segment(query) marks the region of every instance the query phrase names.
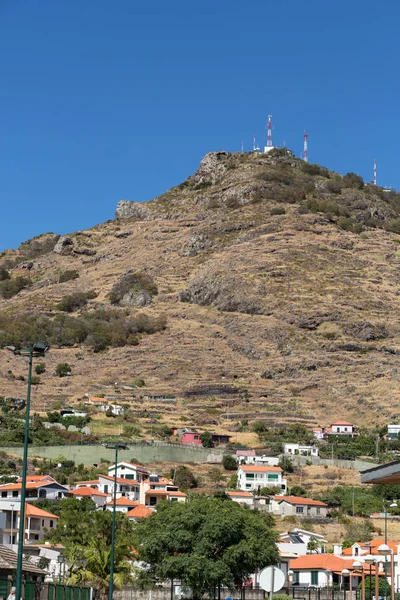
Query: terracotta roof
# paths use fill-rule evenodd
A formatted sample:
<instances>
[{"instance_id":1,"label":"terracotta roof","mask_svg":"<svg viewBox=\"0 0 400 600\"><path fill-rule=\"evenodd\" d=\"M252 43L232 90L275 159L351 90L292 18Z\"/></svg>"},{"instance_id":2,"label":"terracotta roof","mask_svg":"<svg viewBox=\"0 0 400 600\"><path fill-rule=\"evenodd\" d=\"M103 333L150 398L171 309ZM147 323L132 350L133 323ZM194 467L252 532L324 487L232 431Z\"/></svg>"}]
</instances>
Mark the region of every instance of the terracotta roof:
<instances>
[{"instance_id":1,"label":"terracotta roof","mask_svg":"<svg viewBox=\"0 0 400 600\"><path fill-rule=\"evenodd\" d=\"M27 475L27 482L55 482L54 478L50 476L46 475ZM17 483L22 483L22 478L18 478L16 482Z\"/></svg>"},{"instance_id":2,"label":"terracotta roof","mask_svg":"<svg viewBox=\"0 0 400 600\"><path fill-rule=\"evenodd\" d=\"M306 569L304 570L313 569L318 569L330 571L341 571L349 566L349 561L347 560L331 554L323 553L325 554L314 554L304 555L290 561L290 569L295 570Z\"/></svg>"},{"instance_id":3,"label":"terracotta roof","mask_svg":"<svg viewBox=\"0 0 400 600\"><path fill-rule=\"evenodd\" d=\"M241 469L245 472L282 472L282 470L280 467L266 466L241 465L240 465L239 469Z\"/></svg>"},{"instance_id":4,"label":"terracotta roof","mask_svg":"<svg viewBox=\"0 0 400 600\"><path fill-rule=\"evenodd\" d=\"M145 518L150 517L153 513L154 515L154 511L153 511L142 504L140 504L134 508L128 512L127 511L126 516L136 518Z\"/></svg>"},{"instance_id":5,"label":"terracotta roof","mask_svg":"<svg viewBox=\"0 0 400 600\"><path fill-rule=\"evenodd\" d=\"M150 483L154 485L174 485L172 480L161 476L158 479L158 481L150 481L150 479L149 478L144 480L144 483Z\"/></svg>"},{"instance_id":6,"label":"terracotta roof","mask_svg":"<svg viewBox=\"0 0 400 600\"><path fill-rule=\"evenodd\" d=\"M94 480L78 481L73 485L82 485L86 484L91 485L98 485L99 483L98 479Z\"/></svg>"},{"instance_id":7,"label":"terracotta roof","mask_svg":"<svg viewBox=\"0 0 400 600\"><path fill-rule=\"evenodd\" d=\"M26 503L25 506L25 515L28 516L39 517L43 517L53 519L58 519L59 517L58 516L43 510L28 503ZM19 515L19 510L18 513Z\"/></svg>"},{"instance_id":8,"label":"terracotta roof","mask_svg":"<svg viewBox=\"0 0 400 600\"><path fill-rule=\"evenodd\" d=\"M37 489L41 487L51 485L53 482L62 487L65 487L53 480L54 481L27 481L26 485L26 489ZM21 483L11 483L9 484L0 485L0 491L7 491L5 490L12 491L19 490L23 487Z\"/></svg>"},{"instance_id":9,"label":"terracotta roof","mask_svg":"<svg viewBox=\"0 0 400 600\"><path fill-rule=\"evenodd\" d=\"M236 497L234 496L241 497L252 497L253 499L253 495L251 492L245 491L226 491L227 495L229 496Z\"/></svg>"},{"instance_id":10,"label":"terracotta roof","mask_svg":"<svg viewBox=\"0 0 400 600\"><path fill-rule=\"evenodd\" d=\"M353 545L352 547L344 549L342 552L342 556L352 556L353 552L353 546L358 546L362 552L361 556L366 554L379 555L378 547L385 543L384 539L377 539L375 540L371 540L368 545L364 542L359 542ZM397 556L399 543L397 542L387 542L387 544L394 552Z\"/></svg>"},{"instance_id":11,"label":"terracotta roof","mask_svg":"<svg viewBox=\"0 0 400 600\"><path fill-rule=\"evenodd\" d=\"M292 496L273 496L273 499L280 502L285 501L291 504L300 505L306 505L323 507L327 507L328 505L320 501L307 498Z\"/></svg>"},{"instance_id":12,"label":"terracotta roof","mask_svg":"<svg viewBox=\"0 0 400 600\"><path fill-rule=\"evenodd\" d=\"M178 490L179 491L171 491L167 492L169 496L176 497L186 497L188 496L184 493Z\"/></svg>"},{"instance_id":13,"label":"terracotta roof","mask_svg":"<svg viewBox=\"0 0 400 600\"><path fill-rule=\"evenodd\" d=\"M8 571L15 571L17 566L17 554L10 549L0 544L0 569ZM39 568L35 565L29 561L23 558L22 563L22 568L23 572L28 572L41 575L47 575L47 572Z\"/></svg>"},{"instance_id":14,"label":"terracotta roof","mask_svg":"<svg viewBox=\"0 0 400 600\"><path fill-rule=\"evenodd\" d=\"M83 486L78 488L74 490L70 490L70 493L74 495L75 496L84 496L86 497L93 496L108 497L108 494L87 486Z\"/></svg>"},{"instance_id":15,"label":"terracotta roof","mask_svg":"<svg viewBox=\"0 0 400 600\"><path fill-rule=\"evenodd\" d=\"M331 424L331 427L335 425L342 426L352 426L353 428L353 424L349 422L345 421L336 421Z\"/></svg>"},{"instance_id":16,"label":"terracotta roof","mask_svg":"<svg viewBox=\"0 0 400 600\"><path fill-rule=\"evenodd\" d=\"M116 505L119 506L129 506L133 507L138 505L139 504L138 502L125 497L121 497L116 499ZM106 502L107 505L113 505L113 500Z\"/></svg>"}]
</instances>

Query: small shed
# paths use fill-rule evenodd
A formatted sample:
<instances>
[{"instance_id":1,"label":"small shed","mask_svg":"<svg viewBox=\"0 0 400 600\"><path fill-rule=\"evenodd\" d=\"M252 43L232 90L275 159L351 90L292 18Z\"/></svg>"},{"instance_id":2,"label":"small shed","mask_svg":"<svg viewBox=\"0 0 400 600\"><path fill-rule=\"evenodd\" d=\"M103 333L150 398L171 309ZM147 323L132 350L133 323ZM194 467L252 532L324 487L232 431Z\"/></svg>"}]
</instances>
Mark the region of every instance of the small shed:
<instances>
[{"instance_id":1,"label":"small shed","mask_svg":"<svg viewBox=\"0 0 400 600\"><path fill-rule=\"evenodd\" d=\"M15 585L17 562L17 553L4 545L0 545L0 599L4 599L8 596L10 588ZM23 575L23 581L28 581L34 584L39 584L44 581L44 579L47 573L31 562L23 559L22 563Z\"/></svg>"}]
</instances>

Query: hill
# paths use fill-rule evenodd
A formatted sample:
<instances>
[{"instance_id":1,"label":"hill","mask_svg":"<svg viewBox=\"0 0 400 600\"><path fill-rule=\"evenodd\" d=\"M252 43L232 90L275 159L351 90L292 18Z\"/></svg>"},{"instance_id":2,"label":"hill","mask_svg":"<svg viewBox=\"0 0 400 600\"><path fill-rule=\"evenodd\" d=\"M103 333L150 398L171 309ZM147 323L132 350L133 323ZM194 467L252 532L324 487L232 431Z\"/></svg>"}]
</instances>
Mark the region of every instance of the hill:
<instances>
[{"instance_id":1,"label":"hill","mask_svg":"<svg viewBox=\"0 0 400 600\"><path fill-rule=\"evenodd\" d=\"M0 263L0 345L19 344L46 337L52 346L33 396L34 408L43 410L81 400L85 395L110 394L131 405L131 418L144 423L184 424L224 431L245 431L254 421L265 420L270 424L295 423L328 425L332 419L344 418L360 425L382 424L399 415L399 335L400 195L365 183L353 173L344 176L294 158L287 150L275 150L267 155L212 153L204 158L195 174L165 194L147 203L119 202L115 220L62 237L47 233L2 254ZM26 363L3 350L0 366L0 396L24 397ZM145 395L170 394L178 397L177 405L142 400ZM57 378L54 369L59 362L71 364L72 376Z\"/></svg>"}]
</instances>

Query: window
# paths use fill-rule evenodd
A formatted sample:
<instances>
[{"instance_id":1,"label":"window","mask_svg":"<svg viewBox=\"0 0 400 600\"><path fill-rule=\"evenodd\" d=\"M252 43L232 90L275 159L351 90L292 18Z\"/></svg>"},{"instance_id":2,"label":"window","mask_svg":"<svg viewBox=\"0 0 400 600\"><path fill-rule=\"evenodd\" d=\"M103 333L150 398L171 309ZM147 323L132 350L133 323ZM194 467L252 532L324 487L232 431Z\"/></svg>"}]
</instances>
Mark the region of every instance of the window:
<instances>
[{"instance_id":1,"label":"window","mask_svg":"<svg viewBox=\"0 0 400 600\"><path fill-rule=\"evenodd\" d=\"M195 435L194 438L194 440L198 440L201 438L197 435Z\"/></svg>"},{"instance_id":2,"label":"window","mask_svg":"<svg viewBox=\"0 0 400 600\"><path fill-rule=\"evenodd\" d=\"M251 489L252 485L249 483L250 484L246 484L246 489Z\"/></svg>"},{"instance_id":3,"label":"window","mask_svg":"<svg viewBox=\"0 0 400 600\"><path fill-rule=\"evenodd\" d=\"M254 480L255 476L254 473L246 473L246 479L249 479Z\"/></svg>"},{"instance_id":4,"label":"window","mask_svg":"<svg viewBox=\"0 0 400 600\"><path fill-rule=\"evenodd\" d=\"M134 475L132 474L127 474L126 477L127 480L134 480Z\"/></svg>"},{"instance_id":5,"label":"window","mask_svg":"<svg viewBox=\"0 0 400 600\"><path fill-rule=\"evenodd\" d=\"M151 506L155 506L157 503L157 498L155 497L150 497L149 500L149 505Z\"/></svg>"},{"instance_id":6,"label":"window","mask_svg":"<svg viewBox=\"0 0 400 600\"><path fill-rule=\"evenodd\" d=\"M176 502L179 500L176 498L170 498L170 501L172 502Z\"/></svg>"},{"instance_id":7,"label":"window","mask_svg":"<svg viewBox=\"0 0 400 600\"><path fill-rule=\"evenodd\" d=\"M110 487L106 484L105 486L104 484L104 493L108 493L108 488Z\"/></svg>"},{"instance_id":8,"label":"window","mask_svg":"<svg viewBox=\"0 0 400 600\"><path fill-rule=\"evenodd\" d=\"M347 433L348 429L347 426L346 428L345 426L344 431L346 431Z\"/></svg>"},{"instance_id":9,"label":"window","mask_svg":"<svg viewBox=\"0 0 400 600\"><path fill-rule=\"evenodd\" d=\"M318 571L311 571L311 585L318 585Z\"/></svg>"},{"instance_id":10,"label":"window","mask_svg":"<svg viewBox=\"0 0 400 600\"><path fill-rule=\"evenodd\" d=\"M1 496L2 498L6 498L8 494L7 491L3 492L5 491L1 492Z\"/></svg>"},{"instance_id":11,"label":"window","mask_svg":"<svg viewBox=\"0 0 400 600\"><path fill-rule=\"evenodd\" d=\"M293 576L292 583L295 584L299 584L299 571L295 571L293 572Z\"/></svg>"},{"instance_id":12,"label":"window","mask_svg":"<svg viewBox=\"0 0 400 600\"><path fill-rule=\"evenodd\" d=\"M18 498L18 491L13 491L12 494L12 496L16 498L17 496Z\"/></svg>"},{"instance_id":13,"label":"window","mask_svg":"<svg viewBox=\"0 0 400 600\"><path fill-rule=\"evenodd\" d=\"M46 498L47 494L46 490L44 489L40 489L39 492L39 498Z\"/></svg>"},{"instance_id":14,"label":"window","mask_svg":"<svg viewBox=\"0 0 400 600\"><path fill-rule=\"evenodd\" d=\"M296 513L298 514L302 514L304 511L304 507L302 506L296 506Z\"/></svg>"},{"instance_id":15,"label":"window","mask_svg":"<svg viewBox=\"0 0 400 600\"><path fill-rule=\"evenodd\" d=\"M268 480L271 481L277 481L279 477L279 475L277 474L269 474L268 476Z\"/></svg>"},{"instance_id":16,"label":"window","mask_svg":"<svg viewBox=\"0 0 400 600\"><path fill-rule=\"evenodd\" d=\"M360 548L356 547L354 549L354 556L359 556L359 549Z\"/></svg>"},{"instance_id":17,"label":"window","mask_svg":"<svg viewBox=\"0 0 400 600\"><path fill-rule=\"evenodd\" d=\"M42 519L42 527L44 527L44 523L45 525L44 520L44 519Z\"/></svg>"},{"instance_id":18,"label":"window","mask_svg":"<svg viewBox=\"0 0 400 600\"><path fill-rule=\"evenodd\" d=\"M322 512L321 511L320 507L318 507L316 508L316 512L318 515Z\"/></svg>"},{"instance_id":19,"label":"window","mask_svg":"<svg viewBox=\"0 0 400 600\"><path fill-rule=\"evenodd\" d=\"M53 520L50 520L49 525L50 528L53 528L54 524L53 526Z\"/></svg>"}]
</instances>

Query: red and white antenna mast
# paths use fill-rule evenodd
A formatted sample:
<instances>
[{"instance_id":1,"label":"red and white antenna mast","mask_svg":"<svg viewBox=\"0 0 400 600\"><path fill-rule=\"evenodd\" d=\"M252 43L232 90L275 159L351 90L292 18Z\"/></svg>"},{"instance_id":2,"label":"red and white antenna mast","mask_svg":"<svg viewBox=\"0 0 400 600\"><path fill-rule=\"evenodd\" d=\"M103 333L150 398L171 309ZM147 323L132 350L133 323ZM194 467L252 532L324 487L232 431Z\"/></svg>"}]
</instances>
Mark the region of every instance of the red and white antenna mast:
<instances>
[{"instance_id":1,"label":"red and white antenna mast","mask_svg":"<svg viewBox=\"0 0 400 600\"><path fill-rule=\"evenodd\" d=\"M267 137L267 147L271 147L273 146L272 141L272 116L270 115L268 115L268 119L267 130L268 130Z\"/></svg>"},{"instance_id":2,"label":"red and white antenna mast","mask_svg":"<svg viewBox=\"0 0 400 600\"><path fill-rule=\"evenodd\" d=\"M306 162L308 162L308 135L305 131L304 133L304 137L303 156L303 160Z\"/></svg>"},{"instance_id":3,"label":"red and white antenna mast","mask_svg":"<svg viewBox=\"0 0 400 600\"><path fill-rule=\"evenodd\" d=\"M374 159L374 185L377 186L377 168L376 159Z\"/></svg>"}]
</instances>

